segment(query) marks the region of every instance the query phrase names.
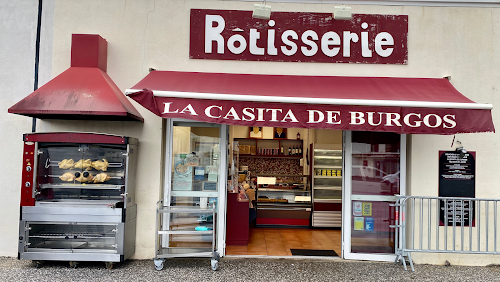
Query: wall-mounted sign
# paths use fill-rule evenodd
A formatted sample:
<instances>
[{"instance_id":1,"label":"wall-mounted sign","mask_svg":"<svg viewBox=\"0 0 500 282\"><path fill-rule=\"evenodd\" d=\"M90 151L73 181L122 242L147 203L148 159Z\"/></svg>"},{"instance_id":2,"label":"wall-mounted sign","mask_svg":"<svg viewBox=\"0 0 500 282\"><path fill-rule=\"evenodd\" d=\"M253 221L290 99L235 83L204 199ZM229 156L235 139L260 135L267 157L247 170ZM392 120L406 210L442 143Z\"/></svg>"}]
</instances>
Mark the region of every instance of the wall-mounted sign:
<instances>
[{"instance_id":1,"label":"wall-mounted sign","mask_svg":"<svg viewBox=\"0 0 500 282\"><path fill-rule=\"evenodd\" d=\"M454 151L439 151L439 197L460 197L475 198L475 152L470 151L463 155ZM440 201L440 225L445 225L446 221L448 226L463 226L474 225L475 212L475 205L473 201L461 200L451 200L447 201Z\"/></svg>"},{"instance_id":2,"label":"wall-mounted sign","mask_svg":"<svg viewBox=\"0 0 500 282\"><path fill-rule=\"evenodd\" d=\"M190 21L190 58L200 59L266 61L301 62L397 64L407 64L408 52L407 46L408 20L408 15L390 15L354 14L351 20L334 20L332 13L272 12L270 20L252 18L252 11L220 10L192 9Z\"/></svg>"}]
</instances>

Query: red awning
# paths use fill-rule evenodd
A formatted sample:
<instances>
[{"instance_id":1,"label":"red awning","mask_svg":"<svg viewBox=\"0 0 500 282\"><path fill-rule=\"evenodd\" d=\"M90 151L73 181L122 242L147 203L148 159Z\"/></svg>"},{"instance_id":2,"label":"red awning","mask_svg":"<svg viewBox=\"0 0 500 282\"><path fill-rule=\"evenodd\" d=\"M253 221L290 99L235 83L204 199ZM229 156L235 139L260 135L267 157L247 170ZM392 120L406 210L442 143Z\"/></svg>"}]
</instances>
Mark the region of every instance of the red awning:
<instances>
[{"instance_id":1,"label":"red awning","mask_svg":"<svg viewBox=\"0 0 500 282\"><path fill-rule=\"evenodd\" d=\"M140 114L107 74L107 43L100 35L78 34L72 34L72 48L71 67L17 103L8 109L8 112L42 119L66 119L140 121L144 120Z\"/></svg>"},{"instance_id":2,"label":"red awning","mask_svg":"<svg viewBox=\"0 0 500 282\"><path fill-rule=\"evenodd\" d=\"M131 89L126 90L126 94L157 115L166 118L180 118L217 123L250 126L321 128L348 130L397 132L402 133L449 134L475 132L495 132L491 114L492 105L475 103L456 90L447 79L414 78L352 77L267 75L181 72L165 71L153 71Z\"/></svg>"}]
</instances>

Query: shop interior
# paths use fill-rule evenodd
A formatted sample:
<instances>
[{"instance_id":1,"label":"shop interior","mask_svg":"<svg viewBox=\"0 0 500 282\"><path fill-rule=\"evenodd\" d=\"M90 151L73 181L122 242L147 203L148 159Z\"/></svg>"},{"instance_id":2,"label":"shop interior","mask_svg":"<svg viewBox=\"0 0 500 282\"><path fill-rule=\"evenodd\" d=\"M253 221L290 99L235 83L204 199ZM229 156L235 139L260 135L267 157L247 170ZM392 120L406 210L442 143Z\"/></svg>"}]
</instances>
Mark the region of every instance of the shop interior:
<instances>
[{"instance_id":1,"label":"shop interior","mask_svg":"<svg viewBox=\"0 0 500 282\"><path fill-rule=\"evenodd\" d=\"M229 130L232 152L229 165L226 235L226 255L259 255L280 256L303 255L325 255L336 256L341 254L342 170L342 131L338 130L291 128L278 128L231 126ZM248 206L248 226L244 226L242 218L246 218L245 206Z\"/></svg>"}]
</instances>

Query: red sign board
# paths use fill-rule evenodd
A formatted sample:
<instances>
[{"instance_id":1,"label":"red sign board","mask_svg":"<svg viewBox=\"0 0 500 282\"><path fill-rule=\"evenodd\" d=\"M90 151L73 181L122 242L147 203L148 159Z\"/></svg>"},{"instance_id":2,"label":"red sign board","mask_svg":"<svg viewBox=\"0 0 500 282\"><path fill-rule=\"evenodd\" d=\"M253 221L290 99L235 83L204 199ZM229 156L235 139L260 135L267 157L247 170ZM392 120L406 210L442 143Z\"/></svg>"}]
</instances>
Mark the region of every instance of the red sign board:
<instances>
[{"instance_id":1,"label":"red sign board","mask_svg":"<svg viewBox=\"0 0 500 282\"><path fill-rule=\"evenodd\" d=\"M390 15L354 14L351 20L334 20L332 13L272 12L270 20L252 18L252 11L220 10L192 9L190 21L190 59L201 59L264 61L300 62L351 63L396 64L407 64L408 54L407 44L408 24L408 15Z\"/></svg>"}]
</instances>

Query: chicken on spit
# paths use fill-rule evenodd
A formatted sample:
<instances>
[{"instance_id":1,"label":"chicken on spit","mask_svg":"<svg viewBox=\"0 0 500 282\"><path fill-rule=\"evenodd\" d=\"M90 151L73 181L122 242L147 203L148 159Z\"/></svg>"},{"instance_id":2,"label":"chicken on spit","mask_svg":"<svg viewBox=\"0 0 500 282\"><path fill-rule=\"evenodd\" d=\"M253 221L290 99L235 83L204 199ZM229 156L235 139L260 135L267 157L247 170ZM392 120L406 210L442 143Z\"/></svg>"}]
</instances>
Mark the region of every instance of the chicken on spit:
<instances>
[{"instance_id":1,"label":"chicken on spit","mask_svg":"<svg viewBox=\"0 0 500 282\"><path fill-rule=\"evenodd\" d=\"M102 160L103 161L99 160L92 162L92 167L97 170L107 171L107 168L109 165L108 161L106 159L102 159Z\"/></svg>"},{"instance_id":2,"label":"chicken on spit","mask_svg":"<svg viewBox=\"0 0 500 282\"><path fill-rule=\"evenodd\" d=\"M105 173L100 173L96 175L95 175L93 179L93 182L96 183L102 183L109 180L110 179L111 179L109 175Z\"/></svg>"},{"instance_id":3,"label":"chicken on spit","mask_svg":"<svg viewBox=\"0 0 500 282\"><path fill-rule=\"evenodd\" d=\"M70 182L75 180L75 174L71 172L67 172L65 173L61 176L59 178L63 181Z\"/></svg>"},{"instance_id":4,"label":"chicken on spit","mask_svg":"<svg viewBox=\"0 0 500 282\"><path fill-rule=\"evenodd\" d=\"M80 160L76 163L75 162L74 168L84 169L88 169L87 168L91 167L92 163L90 159L87 159L85 160L82 159Z\"/></svg>"},{"instance_id":5,"label":"chicken on spit","mask_svg":"<svg viewBox=\"0 0 500 282\"><path fill-rule=\"evenodd\" d=\"M90 172L86 171L85 171L81 173L80 172L76 172L75 175L75 180L79 182L88 182L92 181L93 177L93 176Z\"/></svg>"},{"instance_id":6,"label":"chicken on spit","mask_svg":"<svg viewBox=\"0 0 500 282\"><path fill-rule=\"evenodd\" d=\"M63 159L62 161L58 163L59 167L59 168L64 169L69 169L73 168L75 164L73 159Z\"/></svg>"}]
</instances>

